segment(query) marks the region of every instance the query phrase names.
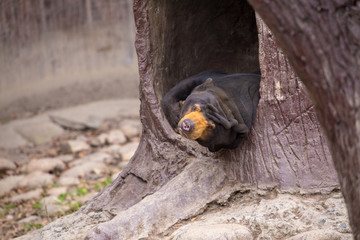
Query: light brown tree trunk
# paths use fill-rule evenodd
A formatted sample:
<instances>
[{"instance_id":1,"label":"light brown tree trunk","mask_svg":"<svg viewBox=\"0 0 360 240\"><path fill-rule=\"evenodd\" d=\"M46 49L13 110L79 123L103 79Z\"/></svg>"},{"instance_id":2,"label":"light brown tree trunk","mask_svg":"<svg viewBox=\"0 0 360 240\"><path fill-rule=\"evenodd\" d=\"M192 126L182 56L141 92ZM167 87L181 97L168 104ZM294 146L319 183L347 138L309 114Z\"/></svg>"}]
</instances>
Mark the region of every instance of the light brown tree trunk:
<instances>
[{"instance_id":1,"label":"light brown tree trunk","mask_svg":"<svg viewBox=\"0 0 360 240\"><path fill-rule=\"evenodd\" d=\"M358 1L347 0L343 1L300 1L295 4L287 0L272 1L250 0L254 7L271 29L277 39L278 43L284 50L296 72L301 78L315 104L319 119L326 133L336 169L338 173L342 191L347 204L350 221L355 239L360 239L360 176L360 113L359 109L360 77L360 6Z\"/></svg>"}]
</instances>

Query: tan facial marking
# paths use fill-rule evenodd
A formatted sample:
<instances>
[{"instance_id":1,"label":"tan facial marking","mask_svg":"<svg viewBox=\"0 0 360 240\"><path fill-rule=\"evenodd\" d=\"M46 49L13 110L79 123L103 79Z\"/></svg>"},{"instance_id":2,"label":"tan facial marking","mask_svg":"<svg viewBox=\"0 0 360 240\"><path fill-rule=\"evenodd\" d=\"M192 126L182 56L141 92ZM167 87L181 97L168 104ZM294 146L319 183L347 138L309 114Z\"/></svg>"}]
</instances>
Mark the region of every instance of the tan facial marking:
<instances>
[{"instance_id":1,"label":"tan facial marking","mask_svg":"<svg viewBox=\"0 0 360 240\"><path fill-rule=\"evenodd\" d=\"M190 132L185 133L181 131L180 132L181 135L191 140L201 139L201 140L206 138L206 136L210 133L210 129L207 127L214 128L215 128L215 124L211 122L208 122L203 114L199 105L197 104L196 104L190 108L179 122L178 126L181 127L181 123L186 119L191 119L195 125L194 129Z\"/></svg>"}]
</instances>

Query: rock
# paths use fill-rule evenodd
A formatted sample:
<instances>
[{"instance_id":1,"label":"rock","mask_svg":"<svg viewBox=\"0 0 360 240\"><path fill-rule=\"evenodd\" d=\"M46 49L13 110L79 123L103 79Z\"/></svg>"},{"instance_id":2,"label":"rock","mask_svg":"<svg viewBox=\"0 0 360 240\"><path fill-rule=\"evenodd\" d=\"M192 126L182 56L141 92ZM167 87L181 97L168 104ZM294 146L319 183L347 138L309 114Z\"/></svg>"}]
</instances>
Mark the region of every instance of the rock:
<instances>
[{"instance_id":1,"label":"rock","mask_svg":"<svg viewBox=\"0 0 360 240\"><path fill-rule=\"evenodd\" d=\"M339 240L352 239L351 235L343 234L333 230L312 230L314 231L310 231L299 234L292 237L288 238L288 240Z\"/></svg>"},{"instance_id":2,"label":"rock","mask_svg":"<svg viewBox=\"0 0 360 240\"><path fill-rule=\"evenodd\" d=\"M57 197L62 194L63 194L67 192L67 187L54 187L56 188L52 188L47 191L47 192L49 195L53 195Z\"/></svg>"},{"instance_id":3,"label":"rock","mask_svg":"<svg viewBox=\"0 0 360 240\"><path fill-rule=\"evenodd\" d=\"M244 240L248 240L246 239L252 240L253 238L252 234L248 228L244 226L237 224L210 224L208 225L200 225L186 226L179 229L175 231L175 235L172 239L183 240L237 240L239 239Z\"/></svg>"},{"instance_id":4,"label":"rock","mask_svg":"<svg viewBox=\"0 0 360 240\"><path fill-rule=\"evenodd\" d=\"M0 126L0 148L9 149L11 149L18 148L18 147L26 145L28 143L26 139L24 138L19 134L10 126L7 124L8 125Z\"/></svg>"},{"instance_id":5,"label":"rock","mask_svg":"<svg viewBox=\"0 0 360 240\"><path fill-rule=\"evenodd\" d=\"M11 170L15 170L16 168L15 162L14 164L13 162L9 160L4 158L0 158L0 172L2 171Z\"/></svg>"},{"instance_id":6,"label":"rock","mask_svg":"<svg viewBox=\"0 0 360 240\"><path fill-rule=\"evenodd\" d=\"M41 221L41 218L38 216L32 215L30 216L20 220L19 223L22 224L28 223L39 222Z\"/></svg>"},{"instance_id":7,"label":"rock","mask_svg":"<svg viewBox=\"0 0 360 240\"><path fill-rule=\"evenodd\" d=\"M113 159L112 163L113 162L114 163L122 161L122 146L118 145L115 144L101 149L101 151L111 155Z\"/></svg>"},{"instance_id":8,"label":"rock","mask_svg":"<svg viewBox=\"0 0 360 240\"><path fill-rule=\"evenodd\" d=\"M74 153L86 150L90 148L90 147L86 142L78 140L69 140L61 145L61 148L62 152L67 153Z\"/></svg>"},{"instance_id":9,"label":"rock","mask_svg":"<svg viewBox=\"0 0 360 240\"><path fill-rule=\"evenodd\" d=\"M114 130L110 131L110 132L108 136L107 141L110 144L122 144L126 142L127 141L125 136L123 132L120 130Z\"/></svg>"},{"instance_id":10,"label":"rock","mask_svg":"<svg viewBox=\"0 0 360 240\"><path fill-rule=\"evenodd\" d=\"M40 119L42 120L33 121L29 120L20 125L16 127L16 131L20 134L25 138L30 141L36 145L40 145L49 142L53 138L62 135L65 131L60 127L53 123L47 119Z\"/></svg>"},{"instance_id":11,"label":"rock","mask_svg":"<svg viewBox=\"0 0 360 240\"><path fill-rule=\"evenodd\" d=\"M60 110L52 111L50 115L51 120L60 125L64 127L79 130L87 128L98 128L102 123L104 119L117 117L118 116L124 116L139 117L139 108L140 104L139 100L135 99L121 99L119 100L114 100L100 101Z\"/></svg>"},{"instance_id":12,"label":"rock","mask_svg":"<svg viewBox=\"0 0 360 240\"><path fill-rule=\"evenodd\" d=\"M65 164L60 160L56 158L41 158L43 159L39 159L31 161L30 161L27 167L27 172L39 171L46 172L62 172L65 168Z\"/></svg>"},{"instance_id":13,"label":"rock","mask_svg":"<svg viewBox=\"0 0 360 240\"><path fill-rule=\"evenodd\" d=\"M76 177L67 176L63 176L58 180L58 184L62 186L71 186L80 184L80 180Z\"/></svg>"},{"instance_id":14,"label":"rock","mask_svg":"<svg viewBox=\"0 0 360 240\"><path fill-rule=\"evenodd\" d=\"M88 175L95 172L104 171L108 168L107 167L103 162L91 161L92 162L87 162L76 166L64 172L61 177L66 177L83 178Z\"/></svg>"},{"instance_id":15,"label":"rock","mask_svg":"<svg viewBox=\"0 0 360 240\"><path fill-rule=\"evenodd\" d=\"M132 142L127 144L123 146L122 145L120 151L122 155L122 160L125 161L129 161L136 151L138 147L139 143L135 142Z\"/></svg>"},{"instance_id":16,"label":"rock","mask_svg":"<svg viewBox=\"0 0 360 240\"><path fill-rule=\"evenodd\" d=\"M57 156L57 160L58 159L65 163L65 164L70 162L74 160L74 157L73 156L69 154L70 155L63 155Z\"/></svg>"},{"instance_id":17,"label":"rock","mask_svg":"<svg viewBox=\"0 0 360 240\"><path fill-rule=\"evenodd\" d=\"M98 147L102 145L101 141L97 138L92 138L89 143L90 145L90 146L94 147Z\"/></svg>"},{"instance_id":18,"label":"rock","mask_svg":"<svg viewBox=\"0 0 360 240\"><path fill-rule=\"evenodd\" d=\"M101 134L100 134L97 138L100 143L100 145L105 145L107 141L108 135L109 134L103 133Z\"/></svg>"},{"instance_id":19,"label":"rock","mask_svg":"<svg viewBox=\"0 0 360 240\"><path fill-rule=\"evenodd\" d=\"M102 162L107 164L116 163L112 157L108 154L103 152L96 152L98 153L91 154L75 160L68 165L71 167L73 167L77 165L83 164L89 162Z\"/></svg>"},{"instance_id":20,"label":"rock","mask_svg":"<svg viewBox=\"0 0 360 240\"><path fill-rule=\"evenodd\" d=\"M139 124L134 123L134 124L126 122L127 123L123 123L120 125L120 129L125 135L128 139L139 136L141 132L141 125Z\"/></svg>"},{"instance_id":21,"label":"rock","mask_svg":"<svg viewBox=\"0 0 360 240\"><path fill-rule=\"evenodd\" d=\"M118 165L118 167L122 170L128 165L128 161L121 161Z\"/></svg>"},{"instance_id":22,"label":"rock","mask_svg":"<svg viewBox=\"0 0 360 240\"><path fill-rule=\"evenodd\" d=\"M25 177L22 175L18 175L20 176L8 176L0 180L0 197L1 197L7 194L18 185L18 183Z\"/></svg>"},{"instance_id":23,"label":"rock","mask_svg":"<svg viewBox=\"0 0 360 240\"><path fill-rule=\"evenodd\" d=\"M118 173L114 173L111 177L112 181L113 181L119 176L120 172L116 172Z\"/></svg>"},{"instance_id":24,"label":"rock","mask_svg":"<svg viewBox=\"0 0 360 240\"><path fill-rule=\"evenodd\" d=\"M36 199L40 198L41 195L43 191L41 190L43 189L38 189L30 191L29 192L13 196L11 199L12 202L19 202L32 199Z\"/></svg>"},{"instance_id":25,"label":"rock","mask_svg":"<svg viewBox=\"0 0 360 240\"><path fill-rule=\"evenodd\" d=\"M83 196L77 197L76 200L79 201L83 203L89 200L90 200L98 194L97 192L91 192Z\"/></svg>"},{"instance_id":26,"label":"rock","mask_svg":"<svg viewBox=\"0 0 360 240\"><path fill-rule=\"evenodd\" d=\"M51 216L59 212L64 212L69 210L71 208L67 205L62 205L61 201L55 196L49 196L42 199L41 202L42 203L41 212L43 215L47 215Z\"/></svg>"},{"instance_id":27,"label":"rock","mask_svg":"<svg viewBox=\"0 0 360 240\"><path fill-rule=\"evenodd\" d=\"M44 173L40 171L35 171L31 173L22 178L20 182L19 180L18 187L33 188L49 185L54 183L53 178L53 176L47 173Z\"/></svg>"}]
</instances>

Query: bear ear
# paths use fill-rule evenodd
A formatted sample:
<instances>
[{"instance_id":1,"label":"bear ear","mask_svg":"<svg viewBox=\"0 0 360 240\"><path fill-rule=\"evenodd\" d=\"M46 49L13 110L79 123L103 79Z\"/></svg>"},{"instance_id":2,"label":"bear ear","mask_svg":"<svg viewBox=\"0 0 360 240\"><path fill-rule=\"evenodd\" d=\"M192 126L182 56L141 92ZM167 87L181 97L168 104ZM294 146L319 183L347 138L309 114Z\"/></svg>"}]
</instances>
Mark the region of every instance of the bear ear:
<instances>
[{"instance_id":1,"label":"bear ear","mask_svg":"<svg viewBox=\"0 0 360 240\"><path fill-rule=\"evenodd\" d=\"M214 86L213 81L213 79L212 78L208 78L204 83L205 84L203 84L205 88L213 87Z\"/></svg>"}]
</instances>

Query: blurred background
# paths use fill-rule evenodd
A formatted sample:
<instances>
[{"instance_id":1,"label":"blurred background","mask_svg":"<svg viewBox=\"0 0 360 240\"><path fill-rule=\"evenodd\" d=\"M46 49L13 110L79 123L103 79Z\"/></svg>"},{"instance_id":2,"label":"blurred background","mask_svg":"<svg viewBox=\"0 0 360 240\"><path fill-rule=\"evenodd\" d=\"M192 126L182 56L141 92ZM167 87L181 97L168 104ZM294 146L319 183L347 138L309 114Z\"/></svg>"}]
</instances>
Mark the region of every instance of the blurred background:
<instances>
[{"instance_id":1,"label":"blurred background","mask_svg":"<svg viewBox=\"0 0 360 240\"><path fill-rule=\"evenodd\" d=\"M135 31L131 0L28 0L0 0L0 121L4 123L11 119L26 117L51 109L86 103L91 101L114 98L130 98L138 96L138 82L137 59L134 45Z\"/></svg>"}]
</instances>

